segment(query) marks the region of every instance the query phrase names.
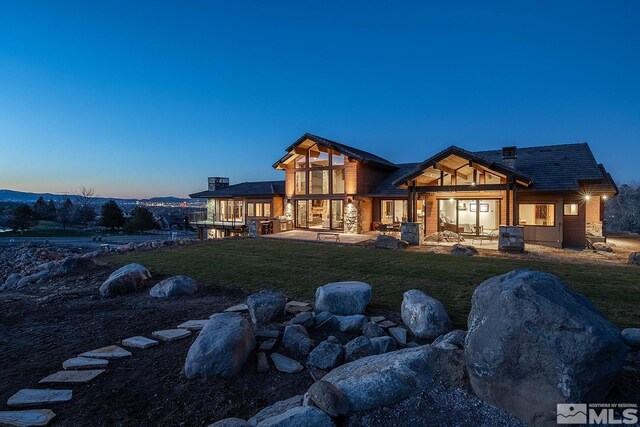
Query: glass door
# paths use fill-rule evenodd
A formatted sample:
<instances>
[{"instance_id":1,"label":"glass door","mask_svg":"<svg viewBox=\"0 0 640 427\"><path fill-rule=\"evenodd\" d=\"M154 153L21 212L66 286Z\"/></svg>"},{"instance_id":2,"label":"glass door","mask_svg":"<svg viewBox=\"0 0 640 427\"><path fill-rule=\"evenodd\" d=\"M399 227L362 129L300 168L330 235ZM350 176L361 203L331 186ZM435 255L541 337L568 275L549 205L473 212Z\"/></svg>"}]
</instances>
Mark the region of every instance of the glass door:
<instances>
[{"instance_id":1,"label":"glass door","mask_svg":"<svg viewBox=\"0 0 640 427\"><path fill-rule=\"evenodd\" d=\"M296 203L296 227L304 228L308 228L307 213L307 200L297 200Z\"/></svg>"},{"instance_id":2,"label":"glass door","mask_svg":"<svg viewBox=\"0 0 640 427\"><path fill-rule=\"evenodd\" d=\"M331 229L337 229L341 230L344 228L343 219L343 200L331 200Z\"/></svg>"}]
</instances>

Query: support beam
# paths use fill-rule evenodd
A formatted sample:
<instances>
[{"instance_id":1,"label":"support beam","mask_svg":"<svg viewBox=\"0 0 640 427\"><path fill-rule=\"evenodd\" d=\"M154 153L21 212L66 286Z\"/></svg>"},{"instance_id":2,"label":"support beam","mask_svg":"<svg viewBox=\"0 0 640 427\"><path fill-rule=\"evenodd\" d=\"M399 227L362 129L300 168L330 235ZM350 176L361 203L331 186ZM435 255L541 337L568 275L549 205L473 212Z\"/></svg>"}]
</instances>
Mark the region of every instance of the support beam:
<instances>
[{"instance_id":1,"label":"support beam","mask_svg":"<svg viewBox=\"0 0 640 427\"><path fill-rule=\"evenodd\" d=\"M469 179L469 175L461 173L458 169L453 169L442 164L434 161L433 168L449 174L453 177L454 176L459 176L467 180Z\"/></svg>"},{"instance_id":2,"label":"support beam","mask_svg":"<svg viewBox=\"0 0 640 427\"><path fill-rule=\"evenodd\" d=\"M480 191L488 191L505 190L505 184L488 184L484 185L480 184L481 185L449 185L441 186L437 185L417 186L415 188L416 191L421 192L446 192L469 191L477 192Z\"/></svg>"}]
</instances>

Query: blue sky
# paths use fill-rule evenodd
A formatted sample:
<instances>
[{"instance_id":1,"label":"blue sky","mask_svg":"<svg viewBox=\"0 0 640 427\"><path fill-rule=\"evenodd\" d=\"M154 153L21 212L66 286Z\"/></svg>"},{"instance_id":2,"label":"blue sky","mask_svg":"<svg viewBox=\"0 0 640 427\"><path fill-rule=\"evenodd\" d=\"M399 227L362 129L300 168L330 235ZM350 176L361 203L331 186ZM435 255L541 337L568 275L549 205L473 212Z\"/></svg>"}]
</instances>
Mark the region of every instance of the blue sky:
<instances>
[{"instance_id":1,"label":"blue sky","mask_svg":"<svg viewBox=\"0 0 640 427\"><path fill-rule=\"evenodd\" d=\"M419 161L452 144L473 150L587 141L618 182L640 179L636 164L640 151L640 4L637 0L596 1L470 2L352 2L76 1L0 1L0 188L34 191L71 192L86 185L107 196L185 195L205 188L207 176L229 176L233 182L284 178L270 167L287 146L306 131L362 148L397 162Z\"/></svg>"}]
</instances>

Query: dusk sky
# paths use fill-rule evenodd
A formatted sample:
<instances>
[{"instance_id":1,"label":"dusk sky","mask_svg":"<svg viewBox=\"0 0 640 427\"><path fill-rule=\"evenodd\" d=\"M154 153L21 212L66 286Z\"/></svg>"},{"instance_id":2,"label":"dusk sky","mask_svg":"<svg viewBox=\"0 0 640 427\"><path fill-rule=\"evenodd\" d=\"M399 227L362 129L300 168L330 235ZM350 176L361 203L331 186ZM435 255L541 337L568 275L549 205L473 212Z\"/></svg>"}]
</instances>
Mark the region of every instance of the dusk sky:
<instances>
[{"instance_id":1,"label":"dusk sky","mask_svg":"<svg viewBox=\"0 0 640 427\"><path fill-rule=\"evenodd\" d=\"M284 154L284 149L306 131L370 151L395 162L421 161L453 143L469 150L496 149L506 145L527 146L589 141L598 161L604 163L618 183L640 178L637 163L640 156L640 0L493 2L348 2L78 1L0 1L0 188L41 192L74 192L81 186L93 187L99 195L137 197L168 195L182 196L205 189L207 176L228 176L232 183L285 178L270 166Z\"/></svg>"}]
</instances>

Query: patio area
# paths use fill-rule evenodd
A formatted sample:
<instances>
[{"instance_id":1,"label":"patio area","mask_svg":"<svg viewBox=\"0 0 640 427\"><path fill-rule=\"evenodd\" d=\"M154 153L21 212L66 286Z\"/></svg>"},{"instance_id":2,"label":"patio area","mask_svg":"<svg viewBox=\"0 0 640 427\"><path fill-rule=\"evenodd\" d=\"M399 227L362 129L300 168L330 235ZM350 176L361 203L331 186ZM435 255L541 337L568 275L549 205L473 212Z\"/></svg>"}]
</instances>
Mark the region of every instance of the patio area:
<instances>
[{"instance_id":1,"label":"patio area","mask_svg":"<svg viewBox=\"0 0 640 427\"><path fill-rule=\"evenodd\" d=\"M375 239L376 234L351 234L343 233L307 230L292 230L273 234L262 235L259 237L270 239L296 240L301 241L310 241L328 243L347 244L354 245L371 239Z\"/></svg>"}]
</instances>

